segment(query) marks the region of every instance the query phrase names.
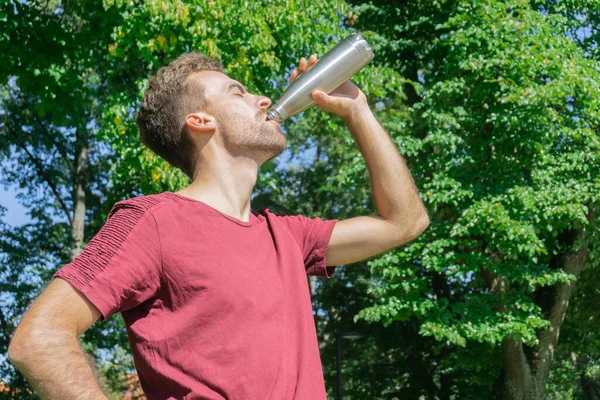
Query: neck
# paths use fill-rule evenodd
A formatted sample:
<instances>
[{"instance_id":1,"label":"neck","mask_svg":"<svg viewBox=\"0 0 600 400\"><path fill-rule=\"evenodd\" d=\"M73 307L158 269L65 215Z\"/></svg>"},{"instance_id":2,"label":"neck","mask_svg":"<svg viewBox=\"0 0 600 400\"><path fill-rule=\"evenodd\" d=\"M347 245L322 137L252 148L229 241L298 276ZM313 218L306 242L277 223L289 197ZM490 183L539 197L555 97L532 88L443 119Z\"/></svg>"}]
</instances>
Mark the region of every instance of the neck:
<instances>
[{"instance_id":1,"label":"neck","mask_svg":"<svg viewBox=\"0 0 600 400\"><path fill-rule=\"evenodd\" d=\"M203 202L223 213L243 221L249 222L251 213L250 197L256 182L259 166L256 160L240 156L235 158L225 152L217 156L199 161L193 181L188 187L176 193Z\"/></svg>"}]
</instances>

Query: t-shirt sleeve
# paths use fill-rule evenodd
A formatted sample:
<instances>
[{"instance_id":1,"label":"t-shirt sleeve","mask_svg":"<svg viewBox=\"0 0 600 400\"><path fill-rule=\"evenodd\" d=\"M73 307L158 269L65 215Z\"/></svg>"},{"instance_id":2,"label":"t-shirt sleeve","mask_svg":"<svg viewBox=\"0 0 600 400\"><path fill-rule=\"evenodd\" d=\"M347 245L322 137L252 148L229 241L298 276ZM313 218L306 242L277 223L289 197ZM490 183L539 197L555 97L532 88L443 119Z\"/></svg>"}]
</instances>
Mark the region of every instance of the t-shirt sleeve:
<instances>
[{"instance_id":1,"label":"t-shirt sleeve","mask_svg":"<svg viewBox=\"0 0 600 400\"><path fill-rule=\"evenodd\" d=\"M105 224L84 249L73 261L63 266L54 276L66 280L99 309L104 320L116 313L130 309L148 300L157 294L160 287L162 265L160 243L156 221L151 213L130 199L116 204L111 210Z\"/></svg>"},{"instance_id":2,"label":"t-shirt sleeve","mask_svg":"<svg viewBox=\"0 0 600 400\"><path fill-rule=\"evenodd\" d=\"M335 266L327 267L325 256L334 226L339 221L335 219L329 220L323 220L318 217L314 218L310 218L299 215L292 216L286 215L278 215L277 217L288 229L300 247L304 258L304 262L307 274L312 275L329 278L335 270Z\"/></svg>"}]
</instances>

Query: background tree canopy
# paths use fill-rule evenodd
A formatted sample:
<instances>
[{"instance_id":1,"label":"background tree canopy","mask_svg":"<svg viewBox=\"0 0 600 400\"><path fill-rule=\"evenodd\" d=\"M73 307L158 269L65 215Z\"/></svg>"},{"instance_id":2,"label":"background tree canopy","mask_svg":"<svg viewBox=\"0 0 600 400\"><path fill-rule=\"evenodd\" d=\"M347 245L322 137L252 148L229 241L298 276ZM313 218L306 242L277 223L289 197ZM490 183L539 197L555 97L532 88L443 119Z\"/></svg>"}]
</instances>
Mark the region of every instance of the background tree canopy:
<instances>
[{"instance_id":1,"label":"background tree canopy","mask_svg":"<svg viewBox=\"0 0 600 400\"><path fill-rule=\"evenodd\" d=\"M334 279L310 281L328 394L335 396L335 337L341 333L358 331L363 337L342 343L344 396L353 399L598 399L600 379L600 289L598 218L600 151L600 30L600 3L591 0L531 1L341 1L172 1L10 0L0 5L0 49L5 58L0 66L0 183L16 190L32 221L19 227L5 224L6 209L0 206L0 317L1 379L7 387L0 397L37 398L19 373L5 359L8 342L22 314L58 268L77 255L100 228L113 204L124 198L179 189L188 184L187 178L140 144L134 117L149 75L186 51L199 51L221 60L230 76L243 82L249 90L276 99L286 87L287 78L301 56L320 55L353 30L362 33L373 46L376 59L353 80L364 90L375 113L404 156L430 214L431 226L416 241L365 262L339 268ZM312 108L285 124L289 146L284 154L262 166L253 198L253 209L266 207L279 212L340 219L374 213L366 167L351 136L339 119ZM120 316L95 325L82 336L83 348L95 358L104 381L115 399L139 397L123 322Z\"/></svg>"}]
</instances>

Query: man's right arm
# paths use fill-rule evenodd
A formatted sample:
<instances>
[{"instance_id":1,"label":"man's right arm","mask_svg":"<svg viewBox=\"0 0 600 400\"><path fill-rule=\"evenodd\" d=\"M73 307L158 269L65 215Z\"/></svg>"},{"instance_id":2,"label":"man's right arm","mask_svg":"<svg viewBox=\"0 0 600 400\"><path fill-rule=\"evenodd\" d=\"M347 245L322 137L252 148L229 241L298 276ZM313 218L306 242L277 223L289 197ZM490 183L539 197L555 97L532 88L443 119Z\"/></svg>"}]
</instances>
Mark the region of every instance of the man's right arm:
<instances>
[{"instance_id":1,"label":"man's right arm","mask_svg":"<svg viewBox=\"0 0 600 400\"><path fill-rule=\"evenodd\" d=\"M13 336L8 351L8 358L20 371L32 385L42 399L59 399L64 400L75 399L106 400L110 398L103 391L86 356L81 347L78 339L101 315L100 311L80 293L64 280L56 277L40 295L23 317Z\"/></svg>"}]
</instances>

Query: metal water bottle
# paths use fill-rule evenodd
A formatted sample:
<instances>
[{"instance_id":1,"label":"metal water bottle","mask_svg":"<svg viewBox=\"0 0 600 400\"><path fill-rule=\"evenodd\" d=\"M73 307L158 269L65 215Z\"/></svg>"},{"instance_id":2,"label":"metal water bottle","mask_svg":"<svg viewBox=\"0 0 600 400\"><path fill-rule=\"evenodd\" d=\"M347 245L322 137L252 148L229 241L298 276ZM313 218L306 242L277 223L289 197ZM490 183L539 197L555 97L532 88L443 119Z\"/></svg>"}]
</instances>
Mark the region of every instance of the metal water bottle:
<instances>
[{"instance_id":1,"label":"metal water bottle","mask_svg":"<svg viewBox=\"0 0 600 400\"><path fill-rule=\"evenodd\" d=\"M311 92L318 89L328 94L352 77L371 61L373 57L372 49L367 42L360 34L352 33L321 57L313 67L298 77L285 91L282 96L275 104L268 113L268 119L280 122L306 109L314 104Z\"/></svg>"}]
</instances>

